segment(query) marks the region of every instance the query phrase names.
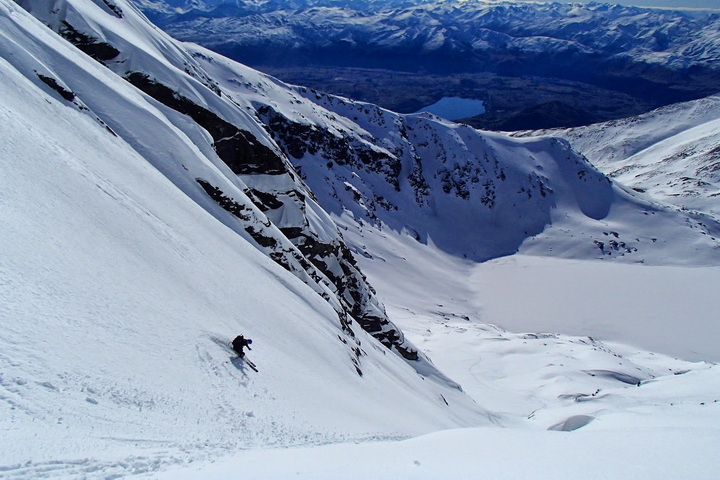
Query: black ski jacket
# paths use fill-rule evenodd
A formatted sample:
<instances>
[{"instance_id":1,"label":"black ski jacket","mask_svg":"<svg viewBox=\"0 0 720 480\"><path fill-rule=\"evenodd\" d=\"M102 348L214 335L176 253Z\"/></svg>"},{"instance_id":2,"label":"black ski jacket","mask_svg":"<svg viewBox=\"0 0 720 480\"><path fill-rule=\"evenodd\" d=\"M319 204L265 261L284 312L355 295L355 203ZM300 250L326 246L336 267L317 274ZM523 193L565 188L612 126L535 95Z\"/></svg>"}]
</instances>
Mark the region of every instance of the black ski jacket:
<instances>
[{"instance_id":1,"label":"black ski jacket","mask_svg":"<svg viewBox=\"0 0 720 480\"><path fill-rule=\"evenodd\" d=\"M232 344L233 348L238 354L242 356L244 355L243 348L247 347L250 351L251 349L248 344L247 339L245 339L243 335L239 335L233 340Z\"/></svg>"}]
</instances>

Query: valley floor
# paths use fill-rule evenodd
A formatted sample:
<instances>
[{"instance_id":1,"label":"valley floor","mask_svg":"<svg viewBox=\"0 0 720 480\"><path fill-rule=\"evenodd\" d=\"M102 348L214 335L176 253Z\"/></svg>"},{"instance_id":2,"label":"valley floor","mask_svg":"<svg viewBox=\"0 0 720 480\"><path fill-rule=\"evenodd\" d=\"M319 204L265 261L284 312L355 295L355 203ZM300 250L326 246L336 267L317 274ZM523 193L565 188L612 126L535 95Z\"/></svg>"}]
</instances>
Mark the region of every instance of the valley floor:
<instances>
[{"instance_id":1,"label":"valley floor","mask_svg":"<svg viewBox=\"0 0 720 480\"><path fill-rule=\"evenodd\" d=\"M277 77L288 83L306 86L321 91L375 104L399 113L412 113L436 102L443 97L460 97L485 101L486 113L463 120L476 128L494 130L511 130L583 125L641 114L661 105L656 102L619 92L572 81L534 76L504 76L486 72L468 73L455 73L448 75L417 73L366 68L309 66L302 67L254 65L260 70Z\"/></svg>"}]
</instances>

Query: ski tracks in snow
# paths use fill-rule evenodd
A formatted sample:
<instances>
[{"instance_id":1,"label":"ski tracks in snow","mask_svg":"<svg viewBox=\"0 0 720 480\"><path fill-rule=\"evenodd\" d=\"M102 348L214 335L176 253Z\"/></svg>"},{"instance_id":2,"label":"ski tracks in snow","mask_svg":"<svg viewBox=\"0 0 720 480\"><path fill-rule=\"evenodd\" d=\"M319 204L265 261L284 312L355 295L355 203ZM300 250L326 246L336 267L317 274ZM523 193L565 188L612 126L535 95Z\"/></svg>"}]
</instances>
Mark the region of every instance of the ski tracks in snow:
<instances>
[{"instance_id":1,"label":"ski tracks in snow","mask_svg":"<svg viewBox=\"0 0 720 480\"><path fill-rule=\"evenodd\" d=\"M0 466L0 477L9 480L53 478L51 479L81 479L102 478L107 480L123 478L127 476L154 472L172 465L176 465L191 461L186 454L182 457L159 452L149 456L130 457L117 461L100 461L87 459L71 460L63 460L40 462L28 462L20 464L5 466Z\"/></svg>"},{"instance_id":2,"label":"ski tracks in snow","mask_svg":"<svg viewBox=\"0 0 720 480\"><path fill-rule=\"evenodd\" d=\"M64 417L79 415L79 411L61 411L48 407L57 403L57 396L72 398L74 402L88 405L82 414L93 423L107 423L112 415L104 410L108 408L124 410L125 422L135 424L136 436L118 435L107 436L107 429L102 428L86 430L84 447L53 455L46 459L4 465L0 456L0 478L9 480L30 479L116 479L154 473L174 466L226 456L229 452L253 447L261 443L272 443L272 438L282 438L277 425L267 413L272 407L272 395L258 393L249 368L233 361L230 346L223 340L211 336L212 341L195 344L199 366L207 380L201 391L182 402L173 402L171 398L148 397L147 392L131 391L118 384L91 384L91 378L77 376L49 377L43 382L27 380L13 374L0 376L0 405L13 413L5 417L11 426L16 416L46 419L56 415L58 426L50 431L28 432L26 436L51 434L61 443L65 434L61 430ZM154 414L171 415L177 415L177 426L160 429ZM188 438L177 433L198 422L196 434ZM132 409L146 412L149 416L131 414ZM101 409L96 414L89 416L91 408ZM206 400L209 395L215 398L211 405ZM124 456L141 450L142 455ZM98 456L98 447L106 453ZM95 458L83 457L92 453ZM49 457L41 454L33 458ZM213 343L223 347L218 350ZM142 418L146 425L139 424ZM188 389L198 388L188 385Z\"/></svg>"}]
</instances>

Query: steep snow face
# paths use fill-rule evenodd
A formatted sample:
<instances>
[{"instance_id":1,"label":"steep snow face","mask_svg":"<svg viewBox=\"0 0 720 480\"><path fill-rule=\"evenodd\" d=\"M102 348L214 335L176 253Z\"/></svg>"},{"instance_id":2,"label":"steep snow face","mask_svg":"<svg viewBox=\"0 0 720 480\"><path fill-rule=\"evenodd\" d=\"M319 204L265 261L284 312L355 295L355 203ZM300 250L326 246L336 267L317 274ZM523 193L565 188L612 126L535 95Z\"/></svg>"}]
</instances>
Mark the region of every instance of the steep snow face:
<instances>
[{"instance_id":1,"label":"steep snow face","mask_svg":"<svg viewBox=\"0 0 720 480\"><path fill-rule=\"evenodd\" d=\"M253 447L403 437L446 428L508 422L508 417L488 414L419 353L419 361L404 362L360 328L356 320L365 321L377 338L408 358L413 347L387 319L381 303L349 256L350 249L384 263L378 251L354 233L369 231L375 238L427 249L402 231L454 254L480 258L518 249L538 254L686 263L716 261L715 242L707 234L714 226L634 197L612 183L561 141L484 134L427 116L399 116L377 108L290 87L199 48L178 43L153 28L124 1L22 2L26 10L7 0L0 0L0 185L0 320L0 426L4 434L0 456L0 471L11 478L125 476ZM256 340L251 355L260 372L235 358L226 343L240 331ZM540 425L577 425L593 413L585 409L567 418L555 410L543 416ZM334 217L354 240L348 246L329 219ZM479 329L519 345L525 337ZM657 372L650 365L637 361L644 378ZM424 289L416 291L429 303L436 292ZM441 230L456 225L455 239ZM543 231L528 239L525 227ZM406 278L390 275L398 289ZM580 340L555 339L579 346ZM704 390L691 398L706 400Z\"/></svg>"},{"instance_id":2,"label":"steep snow face","mask_svg":"<svg viewBox=\"0 0 720 480\"><path fill-rule=\"evenodd\" d=\"M48 473L71 476L103 471L118 476L155 469L183 450L193 458L244 447L405 436L443 428L488 422L488 415L428 363L419 362L425 377L360 329L351 315L343 316L330 284L306 278L310 273L292 274L267 257L287 249L290 260L303 256L245 195L246 187L214 153L207 132L185 116L146 95L62 39L15 4L2 0L0 7L0 155L2 163L0 286L0 422L4 436L0 456L3 473L31 477ZM118 2L123 18L102 4L78 1L45 9L91 15L122 26L133 10ZM255 340L251 354L261 373L254 372L234 356L226 342L241 331ZM226 195L218 204L198 178L212 184ZM263 238L278 242L278 251L262 245ZM157 47L165 37L147 37L144 41ZM178 74L178 83L191 81Z\"/></svg>"},{"instance_id":3,"label":"steep snow face","mask_svg":"<svg viewBox=\"0 0 720 480\"><path fill-rule=\"evenodd\" d=\"M665 107L637 117L578 128L551 131L533 132L533 135L553 135L567 139L573 147L584 154L595 165L612 178L638 191L646 192L657 200L720 218L720 96L712 96L707 98Z\"/></svg>"},{"instance_id":4,"label":"steep snow face","mask_svg":"<svg viewBox=\"0 0 720 480\"><path fill-rule=\"evenodd\" d=\"M433 370L388 319L333 223L313 199L307 187L297 176L292 166L255 117L252 109L243 108L203 67L200 61L180 43L176 42L147 22L133 6L110 3L65 2L58 4L28 0L21 5L77 47L151 97L163 111L170 110L172 128L179 128L203 154L206 162L222 170L223 176L196 170L195 166L179 163L183 170L167 172L201 204L207 205L210 198L225 210L218 218L227 218L227 211L237 219L229 221L270 257L310 285L333 305L344 323L349 314L388 347L393 349L407 359L423 363L422 370ZM168 170L165 152L156 152L157 141L154 132L146 129L137 134L136 127L107 108L96 87L74 85L70 81L67 91L83 100L91 111L104 109L110 126L123 137L131 136L130 143ZM258 180L249 183L239 180L237 175ZM270 191L262 191L261 185L269 186ZM48 74L49 82L56 77ZM222 79L231 83L237 79ZM348 322L348 334L353 334ZM249 198L251 207L245 206Z\"/></svg>"}]
</instances>

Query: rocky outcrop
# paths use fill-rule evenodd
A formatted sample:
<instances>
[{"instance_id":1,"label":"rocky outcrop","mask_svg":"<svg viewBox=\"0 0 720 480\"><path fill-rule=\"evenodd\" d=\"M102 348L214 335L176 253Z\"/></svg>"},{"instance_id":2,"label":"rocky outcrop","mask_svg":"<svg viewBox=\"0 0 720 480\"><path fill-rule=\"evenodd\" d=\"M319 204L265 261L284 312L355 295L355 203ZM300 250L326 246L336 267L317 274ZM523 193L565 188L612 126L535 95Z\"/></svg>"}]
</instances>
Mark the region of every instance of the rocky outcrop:
<instances>
[{"instance_id":1,"label":"rocky outcrop","mask_svg":"<svg viewBox=\"0 0 720 480\"><path fill-rule=\"evenodd\" d=\"M56 79L36 72L39 79L48 86L55 91L63 98L67 101L73 101L75 98L75 94L71 91L65 88L58 83Z\"/></svg>"},{"instance_id":2,"label":"rocky outcrop","mask_svg":"<svg viewBox=\"0 0 720 480\"><path fill-rule=\"evenodd\" d=\"M374 291L358 267L349 249L331 220L313 200L309 190L300 180L290 163L267 147L249 132L239 128L207 109L140 72L134 72L125 76L128 81L166 106L189 116L210 134L214 141L213 146L219 157L250 187L246 194L272 221L300 252L282 248L279 242L264 231L262 223L255 222L247 208L226 196L220 189L204 180L197 180L203 189L223 208L245 222L245 231L262 247L268 249L268 254L274 261L290 271L296 272L299 265L313 282L324 284L337 295L341 316L348 314L385 346L395 350L408 360L418 360L418 351L405 340L403 333L388 318ZM335 231L329 238L322 238L307 218L308 209L313 210L313 217L322 216L327 223L321 229ZM264 180L267 175L284 179L280 183L291 186L283 189L267 188ZM258 174L264 179L256 185L253 179ZM366 160L370 157L366 154L358 157ZM343 148L337 145L336 154ZM299 141L296 145L309 145ZM286 215L291 210L295 215ZM384 165L376 161L375 166Z\"/></svg>"},{"instance_id":3,"label":"rocky outcrop","mask_svg":"<svg viewBox=\"0 0 720 480\"><path fill-rule=\"evenodd\" d=\"M516 146L512 148L514 158L510 162L503 141L466 126L450 124L430 115L399 115L373 106L326 95L298 86L298 93L328 111L314 110L311 120L284 114L268 106L258 108L258 114L281 149L288 155L313 192L329 192L319 200L323 206L336 212L349 211L353 216L381 228L388 226L394 230L411 232L421 243L431 239L435 245L450 253L481 261L515 252L525 239L542 231L550 222L550 213L556 201L555 193L534 152ZM570 160L560 168L587 172L595 180L598 175L586 162L578 160L561 146L548 144L547 148L556 149ZM479 226L472 236L451 233L473 229L472 225ZM483 242L483 236L503 239ZM582 179L574 175L568 179L576 183ZM333 117L343 118L343 123L333 121Z\"/></svg>"},{"instance_id":4,"label":"rocky outcrop","mask_svg":"<svg viewBox=\"0 0 720 480\"><path fill-rule=\"evenodd\" d=\"M249 132L238 127L223 119L219 116L166 86L150 78L148 74L140 72L133 72L126 75L126 79L135 86L158 101L178 112L188 115L211 135L214 141L213 146L219 157L237 174L275 174L286 173L291 167L280 157L262 143Z\"/></svg>"},{"instance_id":5,"label":"rocky outcrop","mask_svg":"<svg viewBox=\"0 0 720 480\"><path fill-rule=\"evenodd\" d=\"M63 20L58 33L82 51L101 63L114 59L120 54L120 51L108 43L101 41L94 37L78 31L67 21Z\"/></svg>"},{"instance_id":6,"label":"rocky outcrop","mask_svg":"<svg viewBox=\"0 0 720 480\"><path fill-rule=\"evenodd\" d=\"M398 177L401 169L401 165L397 158L388 153L364 143L358 141L357 136L348 132L343 135L334 133L326 129L316 127L312 125L292 122L268 105L258 108L257 114L273 137L289 157L300 160L305 154L314 155L321 153L325 157L340 165L352 165L360 167L365 170L382 175L395 189L399 190Z\"/></svg>"}]
</instances>

